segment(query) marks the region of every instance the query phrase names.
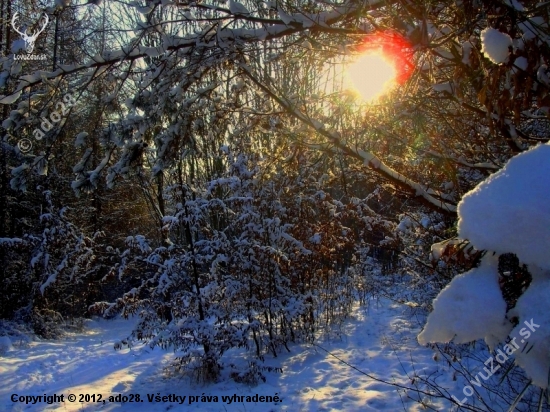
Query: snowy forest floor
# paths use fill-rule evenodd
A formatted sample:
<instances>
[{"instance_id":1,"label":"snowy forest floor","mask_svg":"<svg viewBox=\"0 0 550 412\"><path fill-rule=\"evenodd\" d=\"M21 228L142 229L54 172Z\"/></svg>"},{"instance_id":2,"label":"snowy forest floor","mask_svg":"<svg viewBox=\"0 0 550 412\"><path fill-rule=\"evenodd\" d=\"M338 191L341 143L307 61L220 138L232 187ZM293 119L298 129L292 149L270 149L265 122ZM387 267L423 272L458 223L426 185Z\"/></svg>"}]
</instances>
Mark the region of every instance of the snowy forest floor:
<instances>
[{"instance_id":1,"label":"snowy forest floor","mask_svg":"<svg viewBox=\"0 0 550 412\"><path fill-rule=\"evenodd\" d=\"M83 332L67 334L65 338L54 341L35 341L24 347L17 346L0 358L0 411L78 410L89 411L157 411L180 410L223 411L415 411L428 410L412 399L423 398L431 410L451 410L451 405L440 400L428 399L413 391L406 393L401 389L374 380L358 372L318 347L303 344L290 347L292 351L276 358L266 357L265 365L283 368L283 373L265 372L266 382L253 387L235 382L228 378L217 383L206 385L194 384L187 378L166 374L166 368L174 356L173 352L141 346L115 351L112 346L129 334L135 321L98 319L87 322ZM385 380L410 387L412 375L429 376L440 375L437 379L438 384L456 396L461 395L464 383L452 380L452 372L444 362L437 362L431 349L419 345L416 338L421 326L412 309L386 299L370 300L369 306L356 307L352 315L341 327L338 333L319 338L318 342L321 347L364 372ZM55 393L65 395L65 403L28 405L10 400L12 395L50 395ZM277 403L243 402L223 402L222 396L278 395L283 401ZM175 401L149 403L147 394L188 396L180 406ZM139 394L141 403L108 402L108 396ZM79 394L102 394L105 403L78 402ZM201 395L218 396L218 402L200 402ZM73 403L67 401L68 394L76 394L77 401ZM189 405L189 395L198 397Z\"/></svg>"}]
</instances>

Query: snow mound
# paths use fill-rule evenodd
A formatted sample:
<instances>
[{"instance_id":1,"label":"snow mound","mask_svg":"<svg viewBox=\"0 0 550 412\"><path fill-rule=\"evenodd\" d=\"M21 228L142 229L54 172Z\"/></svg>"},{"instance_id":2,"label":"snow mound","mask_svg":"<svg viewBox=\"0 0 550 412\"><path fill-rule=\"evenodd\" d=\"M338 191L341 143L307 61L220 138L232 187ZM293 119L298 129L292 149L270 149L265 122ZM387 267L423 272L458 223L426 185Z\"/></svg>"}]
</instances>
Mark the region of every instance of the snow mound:
<instances>
[{"instance_id":1,"label":"snow mound","mask_svg":"<svg viewBox=\"0 0 550 412\"><path fill-rule=\"evenodd\" d=\"M13 351L13 347L11 341L8 336L0 336L0 355L2 355L9 351Z\"/></svg>"},{"instance_id":2,"label":"snow mound","mask_svg":"<svg viewBox=\"0 0 550 412\"><path fill-rule=\"evenodd\" d=\"M499 254L512 252L516 254L522 263L550 270L550 145L546 144L536 147L511 159L504 168L490 177L464 196L458 207L459 220L458 227L459 237L469 240L476 248L494 251Z\"/></svg>"},{"instance_id":3,"label":"snow mound","mask_svg":"<svg viewBox=\"0 0 550 412\"><path fill-rule=\"evenodd\" d=\"M511 324L505 319L506 311L506 304L502 297L498 282L498 259L489 252L484 258L480 267L471 270L454 278L446 288L442 290L433 303L433 311L429 316L425 328L418 336L418 340L422 345L431 342L446 342L465 343L482 338L492 347L505 338L511 328Z\"/></svg>"},{"instance_id":4,"label":"snow mound","mask_svg":"<svg viewBox=\"0 0 550 412\"><path fill-rule=\"evenodd\" d=\"M482 53L494 63L497 64L504 63L507 59L510 52L510 48L513 44L512 39L508 34L500 32L501 31L491 28L486 28L481 33Z\"/></svg>"}]
</instances>

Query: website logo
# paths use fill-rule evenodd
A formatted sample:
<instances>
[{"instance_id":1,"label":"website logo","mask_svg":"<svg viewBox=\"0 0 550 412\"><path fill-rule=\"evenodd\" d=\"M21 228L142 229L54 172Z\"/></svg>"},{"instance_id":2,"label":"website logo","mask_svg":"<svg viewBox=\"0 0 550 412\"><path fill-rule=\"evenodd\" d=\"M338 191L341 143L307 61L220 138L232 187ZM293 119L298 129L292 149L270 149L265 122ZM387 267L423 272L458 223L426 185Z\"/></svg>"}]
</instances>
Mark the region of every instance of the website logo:
<instances>
[{"instance_id":1,"label":"website logo","mask_svg":"<svg viewBox=\"0 0 550 412\"><path fill-rule=\"evenodd\" d=\"M28 36L26 26L23 31L19 30L16 26L16 22L18 15L17 11L13 16L11 23L14 31L21 35L22 38L25 43L25 49L28 55L33 52L36 39L44 30L49 22L49 17L45 12L44 15L45 19L40 29L34 33Z\"/></svg>"}]
</instances>

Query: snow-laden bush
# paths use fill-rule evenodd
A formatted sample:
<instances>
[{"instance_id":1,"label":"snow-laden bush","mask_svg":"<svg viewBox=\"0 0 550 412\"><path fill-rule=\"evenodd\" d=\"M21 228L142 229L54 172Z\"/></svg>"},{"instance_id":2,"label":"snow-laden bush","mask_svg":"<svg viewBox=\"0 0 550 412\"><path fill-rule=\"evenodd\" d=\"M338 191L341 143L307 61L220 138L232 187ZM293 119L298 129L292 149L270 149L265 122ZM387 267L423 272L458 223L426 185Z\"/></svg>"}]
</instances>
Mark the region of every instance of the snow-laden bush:
<instances>
[{"instance_id":1,"label":"snow-laden bush","mask_svg":"<svg viewBox=\"0 0 550 412\"><path fill-rule=\"evenodd\" d=\"M54 204L51 191L43 191L44 201L42 212L37 216L27 218L35 225L19 238L0 238L0 250L7 258L0 281L3 298L0 308L0 317L26 322L32 325L34 331L37 335L48 338L54 338L60 335L65 319L70 319L74 327L74 319L85 315L93 292L92 276L97 270L97 256L99 232L88 237L81 228L73 222L74 217L66 207L59 208Z\"/></svg>"},{"instance_id":2,"label":"snow-laden bush","mask_svg":"<svg viewBox=\"0 0 550 412\"><path fill-rule=\"evenodd\" d=\"M5 344L4 347L8 347L8 350L10 345L15 348L20 348L27 347L32 342L34 334L27 325L23 323L19 323L3 319L0 319L0 339L4 337L8 338L3 340ZM9 345L7 343L9 339Z\"/></svg>"},{"instance_id":3,"label":"snow-laden bush","mask_svg":"<svg viewBox=\"0 0 550 412\"><path fill-rule=\"evenodd\" d=\"M511 159L504 168L490 177L464 196L458 208L459 216L458 232L460 237L469 240L477 249L486 249L487 253L481 266L455 278L439 295L434 302L434 311L429 315L427 323L419 338L420 343L454 341L459 343L484 338L490 346L503 341L508 333L511 340L516 339L521 348L514 352L516 361L537 386L547 389L550 366L550 172L550 144L538 146ZM506 313L506 303L499 289L499 274L495 256L513 252L527 267L532 276L531 284L518 300L513 309Z\"/></svg>"},{"instance_id":4,"label":"snow-laden bush","mask_svg":"<svg viewBox=\"0 0 550 412\"><path fill-rule=\"evenodd\" d=\"M173 185L167 192L177 205L171 215L163 217L168 246L153 248L143 236L132 236L127 239L127 250L122 253L120 265L115 269L121 279L135 276L140 282L114 303L98 303L93 308L109 316L120 310L125 315L137 312L142 319L132 336L153 346L175 349L178 367L198 380L215 380L227 364L222 357L231 349L246 350L252 359L247 370L233 371L235 380L250 382L260 379L263 367L256 364L268 355L275 357L282 351L288 351L290 342L311 342L319 329L337 324L348 315L353 304L368 293L368 276L371 266L365 261L367 246L360 243L374 231L383 231L390 223L382 220L360 199L352 199L344 205L319 187L318 177L304 175L293 170L267 172L270 168L243 154L234 155L227 148L228 168L220 177L200 183L191 190L187 186Z\"/></svg>"}]
</instances>

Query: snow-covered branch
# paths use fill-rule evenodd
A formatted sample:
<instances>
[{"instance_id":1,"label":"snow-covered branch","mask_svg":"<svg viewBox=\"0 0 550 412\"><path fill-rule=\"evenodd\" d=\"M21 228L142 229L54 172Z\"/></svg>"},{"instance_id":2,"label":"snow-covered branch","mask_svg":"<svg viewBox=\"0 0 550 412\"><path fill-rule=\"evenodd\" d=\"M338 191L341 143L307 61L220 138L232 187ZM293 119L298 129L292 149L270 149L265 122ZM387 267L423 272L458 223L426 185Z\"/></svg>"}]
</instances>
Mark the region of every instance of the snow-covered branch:
<instances>
[{"instance_id":1,"label":"snow-covered branch","mask_svg":"<svg viewBox=\"0 0 550 412\"><path fill-rule=\"evenodd\" d=\"M91 68L110 66L123 62L130 62L138 59L159 57L169 52L179 51L179 56L190 55L196 47L226 48L230 44L236 44L257 43L284 37L307 30L311 33L318 32L330 32L334 29L338 29L331 26L347 19L360 16L364 11L380 7L389 3L378 1L368 2L367 6L350 1L329 11L317 13L300 13L288 14L281 9L279 11L280 19L264 19L239 13L235 13L230 10L217 7L215 9L262 26L255 28L236 28L216 25L216 18L208 29L181 37L170 35L163 35L161 44L155 48L141 45L128 45L118 50L108 51L93 57L87 62L83 64L60 65L58 69L52 72L38 71L31 75L21 76L19 82L14 91L4 96L0 96L0 104L12 104L17 100L25 88L35 86L47 81L51 81L67 75L84 71ZM153 25L142 27L142 29L155 28ZM15 63L13 60L7 60L8 66ZM199 6L211 10L212 6Z\"/></svg>"},{"instance_id":2,"label":"snow-covered branch","mask_svg":"<svg viewBox=\"0 0 550 412\"><path fill-rule=\"evenodd\" d=\"M291 107L286 101L276 95L273 91L254 76L249 67L245 65L241 65L242 70L250 80L266 93L282 107L292 116L311 127L317 132L328 139L331 143L345 154L362 162L365 166L369 166L372 170L409 192L411 196L417 198L422 202L431 208L447 214L456 214L456 205L441 200L436 197L436 192L410 179L383 163L375 154L358 149L353 149L346 145L338 132L327 130L323 124L317 120L312 119L295 108Z\"/></svg>"}]
</instances>

